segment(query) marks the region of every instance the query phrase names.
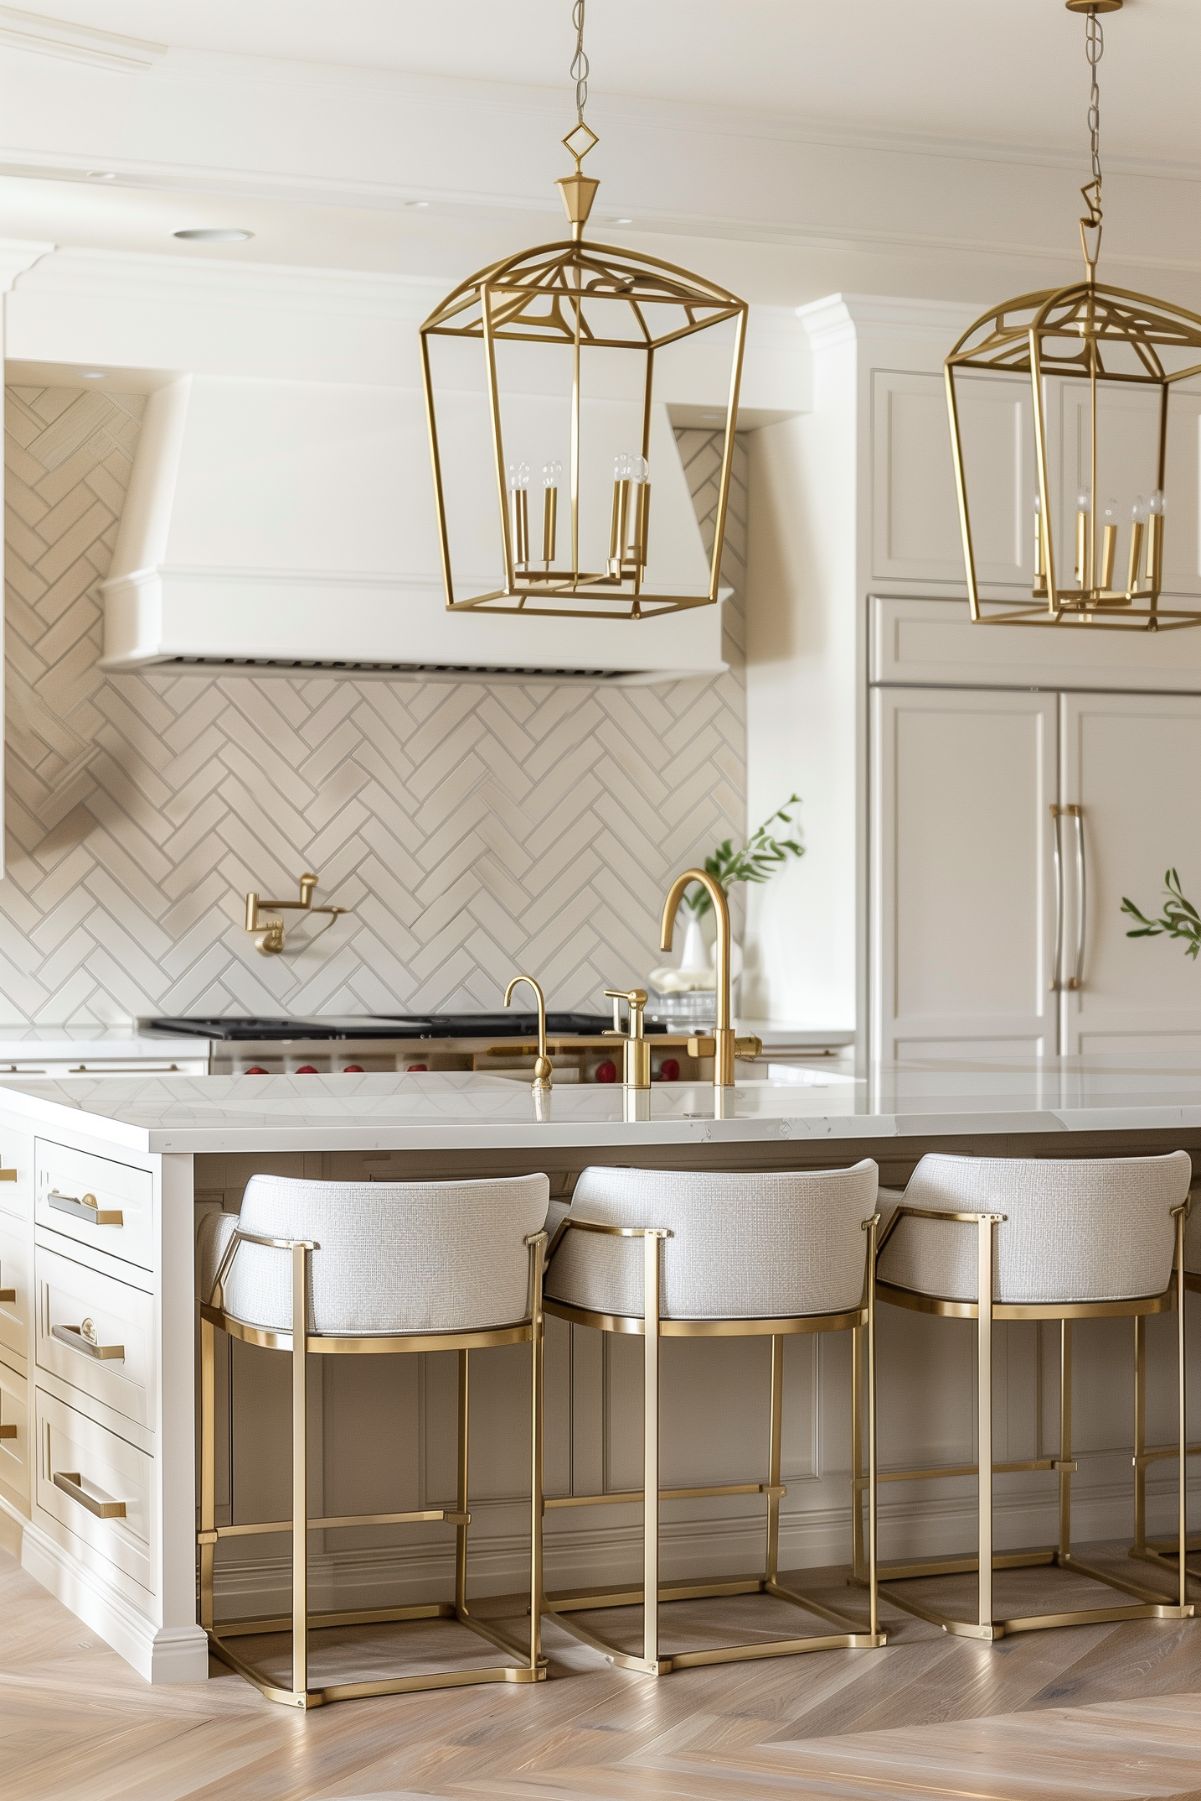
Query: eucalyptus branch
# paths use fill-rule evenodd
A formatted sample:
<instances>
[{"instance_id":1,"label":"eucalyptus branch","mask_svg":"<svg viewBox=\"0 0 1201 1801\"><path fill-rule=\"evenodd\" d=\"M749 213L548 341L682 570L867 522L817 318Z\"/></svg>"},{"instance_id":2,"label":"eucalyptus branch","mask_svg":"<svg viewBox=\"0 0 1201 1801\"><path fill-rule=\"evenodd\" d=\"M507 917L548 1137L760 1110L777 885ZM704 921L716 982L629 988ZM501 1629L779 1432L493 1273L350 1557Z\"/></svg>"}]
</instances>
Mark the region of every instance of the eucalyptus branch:
<instances>
[{"instance_id":1,"label":"eucalyptus branch","mask_svg":"<svg viewBox=\"0 0 1201 1801\"><path fill-rule=\"evenodd\" d=\"M1164 879L1165 897L1162 913L1156 918L1147 917L1128 897L1122 900L1121 911L1137 921L1137 925L1126 933L1128 937L1137 938L1165 935L1185 942L1187 955L1195 960L1201 952L1201 914L1183 893L1177 869L1166 870Z\"/></svg>"},{"instance_id":2,"label":"eucalyptus branch","mask_svg":"<svg viewBox=\"0 0 1201 1801\"><path fill-rule=\"evenodd\" d=\"M704 862L703 866L727 891L733 883L764 883L790 860L804 856L804 847L795 836L779 836L777 828L791 828L793 824L791 809L801 804L799 796L794 793L753 832L742 846L736 847L732 839L724 840ZM712 903L707 890L695 883L685 896L683 904L699 919L710 911Z\"/></svg>"}]
</instances>

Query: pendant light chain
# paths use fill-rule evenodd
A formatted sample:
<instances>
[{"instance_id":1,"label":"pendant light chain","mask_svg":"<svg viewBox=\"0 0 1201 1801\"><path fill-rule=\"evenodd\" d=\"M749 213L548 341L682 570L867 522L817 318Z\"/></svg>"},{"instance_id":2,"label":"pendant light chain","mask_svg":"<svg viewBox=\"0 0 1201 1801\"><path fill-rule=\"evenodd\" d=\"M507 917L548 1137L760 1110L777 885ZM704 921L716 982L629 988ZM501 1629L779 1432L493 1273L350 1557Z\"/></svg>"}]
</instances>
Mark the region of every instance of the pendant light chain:
<instances>
[{"instance_id":1,"label":"pendant light chain","mask_svg":"<svg viewBox=\"0 0 1201 1801\"><path fill-rule=\"evenodd\" d=\"M1086 54L1091 76L1087 119L1090 141L1092 179L1083 192L1091 214L1090 224L1100 226L1102 214L1102 168L1100 146L1100 127L1101 121L1099 75L1099 67L1104 51L1104 28L1096 11L1090 11L1086 16Z\"/></svg>"},{"instance_id":2,"label":"pendant light chain","mask_svg":"<svg viewBox=\"0 0 1201 1801\"><path fill-rule=\"evenodd\" d=\"M584 47L585 9L586 0L574 0L572 18L576 31L576 46L569 72L575 83L576 97L577 123L583 126L589 86L590 62Z\"/></svg>"}]
</instances>

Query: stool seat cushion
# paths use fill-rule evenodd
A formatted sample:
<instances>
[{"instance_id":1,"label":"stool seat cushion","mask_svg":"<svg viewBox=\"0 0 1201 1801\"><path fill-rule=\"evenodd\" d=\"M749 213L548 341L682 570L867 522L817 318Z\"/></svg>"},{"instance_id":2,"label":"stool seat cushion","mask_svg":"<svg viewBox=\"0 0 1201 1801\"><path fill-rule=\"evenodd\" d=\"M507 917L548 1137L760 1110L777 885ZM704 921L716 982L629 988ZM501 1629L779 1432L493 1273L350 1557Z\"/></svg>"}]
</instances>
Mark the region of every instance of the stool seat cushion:
<instances>
[{"instance_id":1,"label":"stool seat cushion","mask_svg":"<svg viewBox=\"0 0 1201 1801\"><path fill-rule=\"evenodd\" d=\"M512 1178L402 1184L311 1181L261 1175L248 1182L239 1215L208 1215L201 1224L198 1260L201 1298L208 1301L223 1252L237 1228L264 1237L314 1240L319 1247L310 1254L308 1328L312 1334L355 1337L482 1330L521 1322L529 1318L529 1252L524 1237L542 1230L548 1208L549 1178L539 1174ZM225 1312L244 1323L284 1333L292 1331L291 1255L287 1250L240 1243L225 1282Z\"/></svg>"},{"instance_id":2,"label":"stool seat cushion","mask_svg":"<svg viewBox=\"0 0 1201 1801\"><path fill-rule=\"evenodd\" d=\"M850 1169L816 1172L707 1173L591 1167L580 1175L567 1217L569 1224L548 1264L547 1298L594 1312L629 1317L642 1317L644 1239L605 1236L570 1229L572 1218L617 1225L667 1228L672 1234L662 1245L660 1308L663 1318L706 1319L796 1318L855 1309L863 1299L868 1238L862 1224L876 1211L877 1167L868 1159Z\"/></svg>"},{"instance_id":3,"label":"stool seat cushion","mask_svg":"<svg viewBox=\"0 0 1201 1801\"><path fill-rule=\"evenodd\" d=\"M901 1198L906 1206L938 1210L1003 1213L1007 1219L994 1228L994 1301L1005 1304L1087 1303L1158 1296L1168 1287L1173 1269L1175 1226L1171 1211L1186 1199L1191 1163L1183 1151L1161 1156L1102 1159L1031 1159L926 1155L917 1166L902 1198L893 1190L881 1191L881 1238ZM977 1295L977 1227L971 1224L902 1218L881 1252L878 1274L882 1283L943 1299L975 1302Z\"/></svg>"}]
</instances>

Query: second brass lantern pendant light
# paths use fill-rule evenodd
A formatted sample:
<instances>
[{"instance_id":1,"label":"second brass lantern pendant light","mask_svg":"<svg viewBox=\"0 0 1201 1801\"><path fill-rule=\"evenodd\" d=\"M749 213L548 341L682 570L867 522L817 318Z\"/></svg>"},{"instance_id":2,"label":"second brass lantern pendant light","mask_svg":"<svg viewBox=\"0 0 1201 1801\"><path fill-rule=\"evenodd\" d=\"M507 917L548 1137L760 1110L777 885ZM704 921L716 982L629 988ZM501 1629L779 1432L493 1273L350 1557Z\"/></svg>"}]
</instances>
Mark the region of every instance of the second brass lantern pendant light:
<instances>
[{"instance_id":1,"label":"second brass lantern pendant light","mask_svg":"<svg viewBox=\"0 0 1201 1801\"><path fill-rule=\"evenodd\" d=\"M1080 222L1084 278L1063 288L1020 296L989 311L964 334L946 360L946 384L971 615L975 622L1157 631L1201 624L1201 603L1164 605L1165 533L1168 528L1173 399L1187 379L1201 375L1201 318L1172 303L1101 283L1096 277L1102 230L1099 64L1105 43L1100 15L1119 10L1123 0L1065 0L1069 11L1084 15L1091 84L1088 115L1092 160L1091 179L1082 190L1087 209ZM1034 550L1031 601L992 605L1004 596L986 594L973 531L972 498L978 482L972 471L969 411L963 384L977 376L1021 382L1028 388L1034 457L1029 540Z\"/></svg>"},{"instance_id":2,"label":"second brass lantern pendant light","mask_svg":"<svg viewBox=\"0 0 1201 1801\"><path fill-rule=\"evenodd\" d=\"M583 162L599 140L585 120L589 67L584 47L585 0L574 0L576 122L563 141L576 166L558 181L571 237L510 255L462 283L425 319L420 336L446 607L491 613L638 620L717 601L747 314L746 303L716 284L658 259L585 239L584 232L600 182L583 172ZM668 558L665 583L656 564L653 500L658 461L664 478L682 481L666 409L657 399L656 374L669 347L725 324L722 354L726 400L714 534L704 582L689 592ZM485 400L476 408L470 390L478 387L481 344ZM481 533L481 522L493 508L497 533ZM435 358L451 358L452 367L436 375Z\"/></svg>"}]
</instances>

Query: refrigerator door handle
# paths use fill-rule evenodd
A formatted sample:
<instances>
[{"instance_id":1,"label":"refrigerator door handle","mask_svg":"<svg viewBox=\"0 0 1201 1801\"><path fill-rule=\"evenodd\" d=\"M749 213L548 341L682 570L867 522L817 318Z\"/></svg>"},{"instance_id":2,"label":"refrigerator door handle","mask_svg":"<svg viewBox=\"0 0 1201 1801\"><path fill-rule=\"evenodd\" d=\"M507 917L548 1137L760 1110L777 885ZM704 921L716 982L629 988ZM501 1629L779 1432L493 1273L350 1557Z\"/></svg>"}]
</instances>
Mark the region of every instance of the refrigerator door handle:
<instances>
[{"instance_id":1,"label":"refrigerator door handle","mask_svg":"<svg viewBox=\"0 0 1201 1801\"><path fill-rule=\"evenodd\" d=\"M1080 990L1084 984L1084 965L1087 918L1087 871L1084 836L1084 811L1081 805L1073 804L1063 809L1073 820L1075 831L1076 887L1076 941L1074 974L1068 979L1067 986L1070 991Z\"/></svg>"},{"instance_id":2,"label":"refrigerator door handle","mask_svg":"<svg viewBox=\"0 0 1201 1801\"><path fill-rule=\"evenodd\" d=\"M1061 977L1064 942L1064 880L1062 847L1059 820L1064 809L1052 802L1050 809L1052 824L1052 841L1055 897L1055 936L1050 991L1055 994L1063 990L1063 984Z\"/></svg>"}]
</instances>

